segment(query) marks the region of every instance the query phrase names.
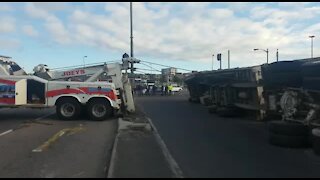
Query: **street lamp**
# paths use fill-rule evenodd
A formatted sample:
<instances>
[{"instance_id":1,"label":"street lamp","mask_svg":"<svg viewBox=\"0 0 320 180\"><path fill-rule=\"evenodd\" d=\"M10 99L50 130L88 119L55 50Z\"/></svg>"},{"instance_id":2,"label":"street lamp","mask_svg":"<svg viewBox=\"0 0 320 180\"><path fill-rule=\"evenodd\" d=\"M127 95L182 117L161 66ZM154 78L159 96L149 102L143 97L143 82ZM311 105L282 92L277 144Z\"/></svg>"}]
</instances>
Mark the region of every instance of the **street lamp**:
<instances>
[{"instance_id":1,"label":"street lamp","mask_svg":"<svg viewBox=\"0 0 320 180\"><path fill-rule=\"evenodd\" d=\"M214 55L213 53L212 56L212 71L213 69L214 57L213 59Z\"/></svg>"},{"instance_id":2,"label":"street lamp","mask_svg":"<svg viewBox=\"0 0 320 180\"><path fill-rule=\"evenodd\" d=\"M85 69L85 58L87 58L87 56L83 56L83 61L84 67Z\"/></svg>"},{"instance_id":3,"label":"street lamp","mask_svg":"<svg viewBox=\"0 0 320 180\"><path fill-rule=\"evenodd\" d=\"M308 37L311 38L311 58L313 58L313 38L316 36L312 35Z\"/></svg>"},{"instance_id":4,"label":"street lamp","mask_svg":"<svg viewBox=\"0 0 320 180\"><path fill-rule=\"evenodd\" d=\"M267 48L267 50L261 49L254 49L254 51L261 50L267 53L267 65L268 63L268 54L269 52Z\"/></svg>"}]
</instances>

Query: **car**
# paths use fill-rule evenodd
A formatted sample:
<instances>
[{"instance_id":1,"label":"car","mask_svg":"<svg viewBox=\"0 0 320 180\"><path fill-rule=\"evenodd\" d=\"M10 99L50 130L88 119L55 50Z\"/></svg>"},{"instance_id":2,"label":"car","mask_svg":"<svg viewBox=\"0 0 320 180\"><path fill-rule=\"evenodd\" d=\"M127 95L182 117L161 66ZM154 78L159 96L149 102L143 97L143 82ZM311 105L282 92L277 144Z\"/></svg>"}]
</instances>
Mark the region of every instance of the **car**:
<instances>
[{"instance_id":1,"label":"car","mask_svg":"<svg viewBox=\"0 0 320 180\"><path fill-rule=\"evenodd\" d=\"M182 87L178 86L173 86L172 92L173 91L174 92L178 92L182 90Z\"/></svg>"}]
</instances>

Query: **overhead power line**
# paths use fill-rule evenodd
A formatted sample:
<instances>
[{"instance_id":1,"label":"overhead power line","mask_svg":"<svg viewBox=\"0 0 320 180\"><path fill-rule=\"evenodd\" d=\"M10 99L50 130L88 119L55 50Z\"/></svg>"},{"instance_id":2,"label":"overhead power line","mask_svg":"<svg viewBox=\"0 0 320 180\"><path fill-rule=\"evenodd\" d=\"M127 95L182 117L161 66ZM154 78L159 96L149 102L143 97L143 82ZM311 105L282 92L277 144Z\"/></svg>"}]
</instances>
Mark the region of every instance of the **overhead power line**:
<instances>
[{"instance_id":1,"label":"overhead power line","mask_svg":"<svg viewBox=\"0 0 320 180\"><path fill-rule=\"evenodd\" d=\"M156 63L151 62L147 61L141 60L142 63L142 61L147 63L156 65L169 68L175 68L181 70L192 72L192 70L190 70L182 68L170 66Z\"/></svg>"}]
</instances>

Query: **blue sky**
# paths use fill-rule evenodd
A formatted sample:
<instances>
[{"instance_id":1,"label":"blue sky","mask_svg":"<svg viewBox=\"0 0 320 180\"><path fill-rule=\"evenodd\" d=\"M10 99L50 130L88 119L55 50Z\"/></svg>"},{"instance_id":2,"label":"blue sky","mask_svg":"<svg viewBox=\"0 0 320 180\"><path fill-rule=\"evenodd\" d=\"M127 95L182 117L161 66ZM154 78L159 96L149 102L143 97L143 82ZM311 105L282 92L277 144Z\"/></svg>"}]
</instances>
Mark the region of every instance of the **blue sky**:
<instances>
[{"instance_id":1,"label":"blue sky","mask_svg":"<svg viewBox=\"0 0 320 180\"><path fill-rule=\"evenodd\" d=\"M276 49L279 49L280 60L304 58L310 57L310 40L309 35L315 35L314 44L314 56L320 56L319 51L320 46L318 42L320 26L320 3L285 2L275 3L232 2L228 3L195 3L187 2L183 3L145 2L133 2L134 34L134 45L135 57L142 60L193 70L211 70L212 54L222 53L224 69L226 65L227 53L228 48L231 53L231 67L240 67L256 65L266 62L266 54L262 51L253 52L253 48L269 49L269 62L275 61ZM0 2L0 54L10 56L28 72L32 72L34 66L43 63L53 68L83 64L83 56L87 56L86 63L93 63L107 61L119 60L124 52L129 53L130 49L129 2L121 2L89 3L84 2L78 3L6 3ZM214 58L214 69L218 69L218 61ZM142 65L136 65L140 68L149 69L149 67ZM151 66L160 70L161 66Z\"/></svg>"}]
</instances>

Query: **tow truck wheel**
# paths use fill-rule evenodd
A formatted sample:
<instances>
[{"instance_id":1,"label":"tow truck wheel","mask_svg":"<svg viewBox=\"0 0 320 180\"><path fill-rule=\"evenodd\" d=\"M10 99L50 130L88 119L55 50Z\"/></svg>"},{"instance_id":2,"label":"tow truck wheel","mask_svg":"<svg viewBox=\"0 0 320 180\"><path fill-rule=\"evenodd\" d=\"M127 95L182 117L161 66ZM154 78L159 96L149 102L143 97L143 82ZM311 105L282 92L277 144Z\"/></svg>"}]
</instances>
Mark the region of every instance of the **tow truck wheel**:
<instances>
[{"instance_id":1,"label":"tow truck wheel","mask_svg":"<svg viewBox=\"0 0 320 180\"><path fill-rule=\"evenodd\" d=\"M56 112L59 118L65 120L70 120L75 119L79 116L81 111L81 107L80 103L76 100L72 98L64 98L59 101L56 106Z\"/></svg>"},{"instance_id":2,"label":"tow truck wheel","mask_svg":"<svg viewBox=\"0 0 320 180\"><path fill-rule=\"evenodd\" d=\"M88 105L88 114L91 120L100 121L104 120L112 116L113 109L110 104L110 103L103 99L94 99L96 100L92 100Z\"/></svg>"}]
</instances>

